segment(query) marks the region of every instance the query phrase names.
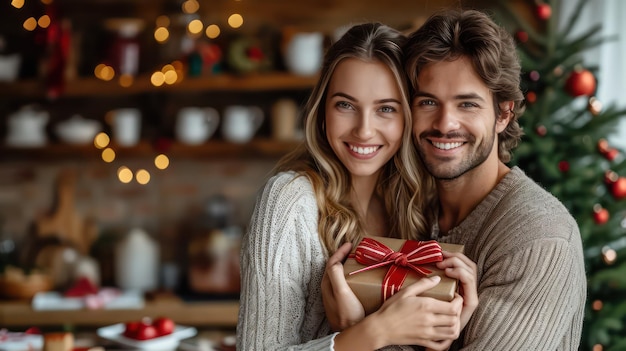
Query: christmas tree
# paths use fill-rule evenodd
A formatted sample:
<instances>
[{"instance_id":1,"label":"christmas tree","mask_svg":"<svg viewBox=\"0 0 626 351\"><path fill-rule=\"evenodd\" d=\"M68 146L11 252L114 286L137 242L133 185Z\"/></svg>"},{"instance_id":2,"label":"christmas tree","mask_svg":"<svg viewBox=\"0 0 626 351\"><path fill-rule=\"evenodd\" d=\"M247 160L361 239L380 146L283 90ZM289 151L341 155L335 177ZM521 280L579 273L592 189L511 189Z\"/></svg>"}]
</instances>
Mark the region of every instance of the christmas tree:
<instances>
[{"instance_id":1,"label":"christmas tree","mask_svg":"<svg viewBox=\"0 0 626 351\"><path fill-rule=\"evenodd\" d=\"M531 9L526 16L520 14L520 9L508 1L502 0L497 12L502 22L510 29L516 40L522 64L522 86L526 99L526 110L519 121L526 133L515 152L511 165L517 165L536 181L562 201L578 222L583 242L588 282L588 297L580 349L598 351L626 350L626 254L626 163L623 151L611 146L606 139L626 112L611 106L602 106L602 102L594 96L597 88L596 75L598 67L586 66L581 53L604 44L613 38L600 37L600 25L578 35L572 35L571 31L585 6L592 5L586 0L579 0L571 16L567 17L564 26L558 27L556 15L559 11L560 1L529 0L523 5Z\"/></svg>"}]
</instances>

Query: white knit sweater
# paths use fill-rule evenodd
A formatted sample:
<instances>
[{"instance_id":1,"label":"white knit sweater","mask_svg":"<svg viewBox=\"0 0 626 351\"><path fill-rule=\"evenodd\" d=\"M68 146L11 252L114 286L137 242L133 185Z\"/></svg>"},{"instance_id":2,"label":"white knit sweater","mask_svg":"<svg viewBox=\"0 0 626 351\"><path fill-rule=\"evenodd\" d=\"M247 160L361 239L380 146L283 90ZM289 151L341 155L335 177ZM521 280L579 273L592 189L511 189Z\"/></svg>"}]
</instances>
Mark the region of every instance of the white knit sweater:
<instances>
[{"instance_id":1,"label":"white knit sweater","mask_svg":"<svg viewBox=\"0 0 626 351\"><path fill-rule=\"evenodd\" d=\"M243 241L241 256L242 282L237 333L237 350L332 350L333 336L326 320L321 294L321 282L327 257L317 233L318 211L311 184L305 177L294 178L294 173L281 173L270 179L257 200L248 230Z\"/></svg>"},{"instance_id":2,"label":"white knit sweater","mask_svg":"<svg viewBox=\"0 0 626 351\"><path fill-rule=\"evenodd\" d=\"M311 184L306 177L295 177L295 173L287 172L273 176L258 196L254 211L242 245L241 258L242 281L237 332L237 351L320 350L328 351L333 350L334 336L326 319L321 292L321 282L328 256L318 236L318 209ZM408 346L390 346L383 350L414 350Z\"/></svg>"}]
</instances>

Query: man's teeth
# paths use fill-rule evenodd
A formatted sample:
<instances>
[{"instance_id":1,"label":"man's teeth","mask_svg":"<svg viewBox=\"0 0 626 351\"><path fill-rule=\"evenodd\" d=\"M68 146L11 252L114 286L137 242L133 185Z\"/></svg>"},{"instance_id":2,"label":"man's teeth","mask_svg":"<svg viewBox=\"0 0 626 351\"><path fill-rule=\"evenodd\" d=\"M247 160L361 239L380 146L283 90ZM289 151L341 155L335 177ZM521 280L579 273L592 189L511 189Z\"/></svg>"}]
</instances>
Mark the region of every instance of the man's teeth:
<instances>
[{"instance_id":1,"label":"man's teeth","mask_svg":"<svg viewBox=\"0 0 626 351\"><path fill-rule=\"evenodd\" d=\"M362 155L365 155L370 154L378 150L379 147L358 147L350 145L350 148L352 151Z\"/></svg>"},{"instance_id":2,"label":"man's teeth","mask_svg":"<svg viewBox=\"0 0 626 351\"><path fill-rule=\"evenodd\" d=\"M459 147L464 143L461 142L449 143L433 142L432 143L436 148L440 149L447 150Z\"/></svg>"}]
</instances>

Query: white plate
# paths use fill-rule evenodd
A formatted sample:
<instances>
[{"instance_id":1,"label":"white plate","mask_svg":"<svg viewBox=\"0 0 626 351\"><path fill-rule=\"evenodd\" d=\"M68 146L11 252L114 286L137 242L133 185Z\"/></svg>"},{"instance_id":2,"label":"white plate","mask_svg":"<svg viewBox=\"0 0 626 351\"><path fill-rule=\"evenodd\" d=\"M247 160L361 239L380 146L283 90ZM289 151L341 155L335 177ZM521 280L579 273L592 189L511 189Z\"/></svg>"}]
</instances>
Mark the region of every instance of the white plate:
<instances>
[{"instance_id":1,"label":"white plate","mask_svg":"<svg viewBox=\"0 0 626 351\"><path fill-rule=\"evenodd\" d=\"M174 332L168 335L162 336L147 340L138 340L129 338L124 336L125 324L123 323L120 323L97 329L97 335L101 337L130 347L149 350L175 350L178 346L181 339L183 339L195 336L197 332L196 328L186 326L176 325Z\"/></svg>"}]
</instances>

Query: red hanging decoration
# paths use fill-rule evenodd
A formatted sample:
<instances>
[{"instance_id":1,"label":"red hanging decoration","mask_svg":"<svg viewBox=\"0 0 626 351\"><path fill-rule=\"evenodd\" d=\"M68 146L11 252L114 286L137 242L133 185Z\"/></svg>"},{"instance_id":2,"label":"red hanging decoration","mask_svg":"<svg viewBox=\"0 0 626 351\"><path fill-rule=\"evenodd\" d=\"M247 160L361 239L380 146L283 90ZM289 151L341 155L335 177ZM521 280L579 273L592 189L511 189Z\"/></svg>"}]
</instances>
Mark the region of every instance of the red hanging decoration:
<instances>
[{"instance_id":1,"label":"red hanging decoration","mask_svg":"<svg viewBox=\"0 0 626 351\"><path fill-rule=\"evenodd\" d=\"M613 161L619 154L619 150L615 149L616 148L611 148L605 153L604 154L605 158L610 161Z\"/></svg>"},{"instance_id":2,"label":"red hanging decoration","mask_svg":"<svg viewBox=\"0 0 626 351\"><path fill-rule=\"evenodd\" d=\"M558 165L559 170L564 173L570 170L570 166L569 162L563 160L559 162Z\"/></svg>"},{"instance_id":3,"label":"red hanging decoration","mask_svg":"<svg viewBox=\"0 0 626 351\"><path fill-rule=\"evenodd\" d=\"M526 96L526 101L531 104L532 104L537 101L537 97L536 93L531 91L532 92L528 92Z\"/></svg>"},{"instance_id":4,"label":"red hanging decoration","mask_svg":"<svg viewBox=\"0 0 626 351\"><path fill-rule=\"evenodd\" d=\"M584 95L589 96L593 95L596 89L596 80L594 76L590 71L583 69L577 69L571 73L567 80L565 84L565 89L571 96L575 97Z\"/></svg>"},{"instance_id":5,"label":"red hanging decoration","mask_svg":"<svg viewBox=\"0 0 626 351\"><path fill-rule=\"evenodd\" d=\"M619 178L618 174L615 172L611 170L607 170L606 172L605 170L604 180L605 184L610 185L611 185L616 182Z\"/></svg>"},{"instance_id":6,"label":"red hanging decoration","mask_svg":"<svg viewBox=\"0 0 626 351\"><path fill-rule=\"evenodd\" d=\"M620 177L612 184L611 191L612 195L618 200L620 200L626 198L626 177Z\"/></svg>"},{"instance_id":7,"label":"red hanging decoration","mask_svg":"<svg viewBox=\"0 0 626 351\"><path fill-rule=\"evenodd\" d=\"M609 212L599 204L595 204L597 205L594 205L593 214L593 218L595 223L599 225L605 224L609 220L610 216Z\"/></svg>"},{"instance_id":8,"label":"red hanging decoration","mask_svg":"<svg viewBox=\"0 0 626 351\"><path fill-rule=\"evenodd\" d=\"M535 130L536 134L542 137L546 135L547 133L547 128L545 126L541 125L540 125L535 128Z\"/></svg>"},{"instance_id":9,"label":"red hanging decoration","mask_svg":"<svg viewBox=\"0 0 626 351\"><path fill-rule=\"evenodd\" d=\"M598 150L601 154L603 154L607 153L610 149L610 148L609 144L607 140L603 138L604 139L600 139L597 144Z\"/></svg>"},{"instance_id":10,"label":"red hanging decoration","mask_svg":"<svg viewBox=\"0 0 626 351\"><path fill-rule=\"evenodd\" d=\"M545 21L547 20L551 17L551 13L552 11L550 5L543 3L537 5L536 10L537 17Z\"/></svg>"},{"instance_id":11,"label":"red hanging decoration","mask_svg":"<svg viewBox=\"0 0 626 351\"><path fill-rule=\"evenodd\" d=\"M517 31L515 35L516 39L521 43L525 43L528 41L529 37L527 32L523 31L519 30L521 31Z\"/></svg>"}]
</instances>

